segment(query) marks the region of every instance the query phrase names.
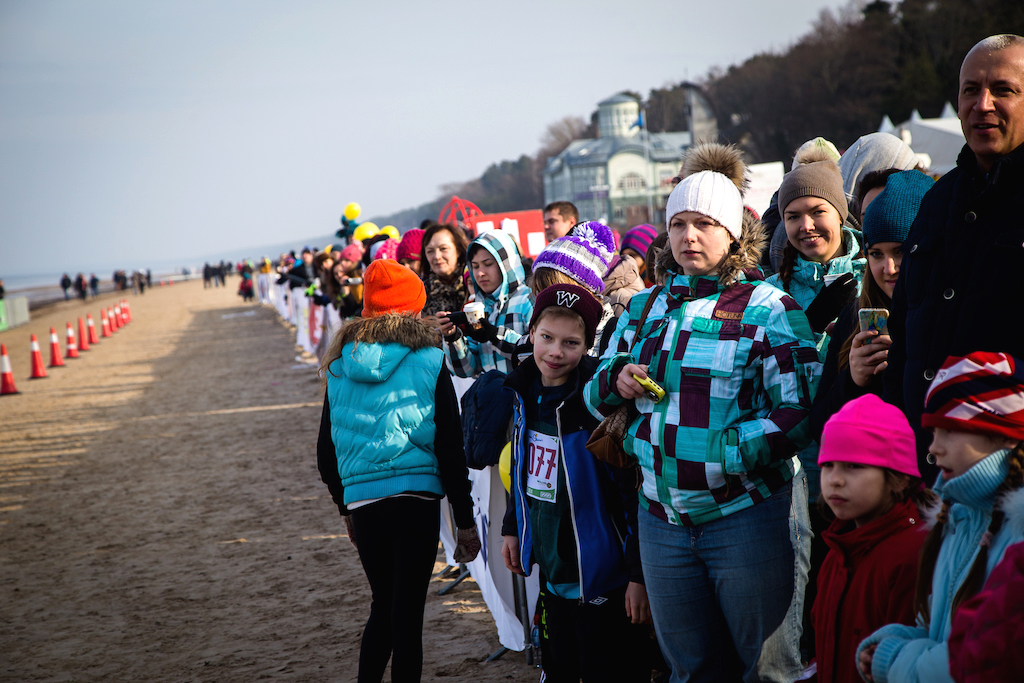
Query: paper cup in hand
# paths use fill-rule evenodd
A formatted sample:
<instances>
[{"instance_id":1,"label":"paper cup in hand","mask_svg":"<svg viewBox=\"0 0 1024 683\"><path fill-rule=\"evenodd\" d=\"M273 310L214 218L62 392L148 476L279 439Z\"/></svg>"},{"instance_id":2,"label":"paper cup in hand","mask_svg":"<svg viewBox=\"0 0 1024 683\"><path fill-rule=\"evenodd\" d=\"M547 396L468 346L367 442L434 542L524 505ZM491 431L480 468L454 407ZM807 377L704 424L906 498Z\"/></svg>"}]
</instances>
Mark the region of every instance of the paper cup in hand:
<instances>
[{"instance_id":1,"label":"paper cup in hand","mask_svg":"<svg viewBox=\"0 0 1024 683\"><path fill-rule=\"evenodd\" d=\"M480 329L482 326L482 321L485 315L484 304L480 302L469 302L464 307L462 312L466 313L468 323L475 329Z\"/></svg>"}]
</instances>

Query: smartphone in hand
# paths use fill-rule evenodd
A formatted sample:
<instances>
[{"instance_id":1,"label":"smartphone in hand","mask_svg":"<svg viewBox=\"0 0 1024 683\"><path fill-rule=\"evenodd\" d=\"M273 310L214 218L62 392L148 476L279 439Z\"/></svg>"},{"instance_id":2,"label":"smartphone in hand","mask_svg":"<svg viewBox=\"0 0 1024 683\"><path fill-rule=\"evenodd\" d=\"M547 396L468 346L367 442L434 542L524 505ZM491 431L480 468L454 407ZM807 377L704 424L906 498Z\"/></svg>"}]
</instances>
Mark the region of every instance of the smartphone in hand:
<instances>
[{"instance_id":1,"label":"smartphone in hand","mask_svg":"<svg viewBox=\"0 0 1024 683\"><path fill-rule=\"evenodd\" d=\"M889 315L889 311L884 308L862 308L858 312L860 331L876 330L880 336L889 334L887 323Z\"/></svg>"}]
</instances>

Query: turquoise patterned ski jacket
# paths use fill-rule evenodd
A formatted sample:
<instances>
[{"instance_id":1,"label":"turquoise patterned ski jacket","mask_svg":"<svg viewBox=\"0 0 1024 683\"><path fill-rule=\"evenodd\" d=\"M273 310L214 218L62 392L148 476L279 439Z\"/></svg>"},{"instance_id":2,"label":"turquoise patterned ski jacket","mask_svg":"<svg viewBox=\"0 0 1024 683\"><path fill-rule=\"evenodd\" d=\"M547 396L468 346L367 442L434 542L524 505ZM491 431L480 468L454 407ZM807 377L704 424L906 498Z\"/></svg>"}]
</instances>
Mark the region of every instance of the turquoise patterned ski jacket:
<instances>
[{"instance_id":1,"label":"turquoise patterned ski jacket","mask_svg":"<svg viewBox=\"0 0 1024 683\"><path fill-rule=\"evenodd\" d=\"M491 294L482 294L473 276L475 300L483 303L488 321L498 329L496 342L481 343L463 336L451 342L445 341L445 353L449 367L454 375L466 378L475 377L494 368L508 375L511 369L511 357L520 338L526 335L533 310L533 301L519 252L513 240L505 233L490 231L480 234L470 245L471 249L475 244L483 247L495 258L503 277L502 283Z\"/></svg>"},{"instance_id":2,"label":"turquoise patterned ski jacket","mask_svg":"<svg viewBox=\"0 0 1024 683\"><path fill-rule=\"evenodd\" d=\"M811 329L803 312L792 297L764 282L758 270L745 270L726 288L713 276L687 276L671 270L650 311L631 355L628 351L651 288L634 296L626 314L621 317L597 372L585 388L585 402L598 418L608 415L625 400L613 392L616 375L629 362L649 365L648 373L667 393L657 405L645 397L635 400L638 417L630 424L624 445L638 460L644 474L640 503L654 515L673 524L692 526L705 523L751 507L786 486L800 467L794 455L810 441L807 419L821 370Z\"/></svg>"}]
</instances>

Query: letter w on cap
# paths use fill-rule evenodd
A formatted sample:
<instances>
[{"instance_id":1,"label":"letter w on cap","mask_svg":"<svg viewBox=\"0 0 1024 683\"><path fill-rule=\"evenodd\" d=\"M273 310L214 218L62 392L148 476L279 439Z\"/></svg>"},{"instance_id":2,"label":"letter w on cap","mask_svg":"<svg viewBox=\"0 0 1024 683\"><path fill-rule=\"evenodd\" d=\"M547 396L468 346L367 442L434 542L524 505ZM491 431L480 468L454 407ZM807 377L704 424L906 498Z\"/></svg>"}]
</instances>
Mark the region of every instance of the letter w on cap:
<instances>
[{"instance_id":1,"label":"letter w on cap","mask_svg":"<svg viewBox=\"0 0 1024 683\"><path fill-rule=\"evenodd\" d=\"M563 291L557 291L557 304L562 307L572 308L579 300L579 295L571 292Z\"/></svg>"}]
</instances>

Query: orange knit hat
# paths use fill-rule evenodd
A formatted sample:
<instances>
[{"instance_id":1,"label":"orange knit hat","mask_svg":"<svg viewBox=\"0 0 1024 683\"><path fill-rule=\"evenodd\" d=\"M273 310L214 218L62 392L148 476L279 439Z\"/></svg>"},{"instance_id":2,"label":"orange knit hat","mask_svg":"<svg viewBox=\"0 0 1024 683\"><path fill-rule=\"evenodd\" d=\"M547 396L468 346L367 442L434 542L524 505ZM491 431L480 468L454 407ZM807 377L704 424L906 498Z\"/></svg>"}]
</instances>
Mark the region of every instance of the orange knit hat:
<instances>
[{"instance_id":1,"label":"orange knit hat","mask_svg":"<svg viewBox=\"0 0 1024 683\"><path fill-rule=\"evenodd\" d=\"M363 274L364 292L362 318L372 318L391 313L406 314L415 314L420 313L426 302L426 295L423 283L412 270L389 258L372 261Z\"/></svg>"}]
</instances>

